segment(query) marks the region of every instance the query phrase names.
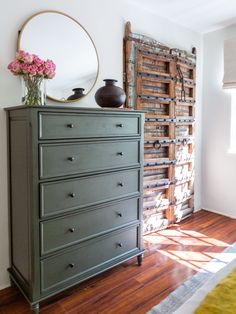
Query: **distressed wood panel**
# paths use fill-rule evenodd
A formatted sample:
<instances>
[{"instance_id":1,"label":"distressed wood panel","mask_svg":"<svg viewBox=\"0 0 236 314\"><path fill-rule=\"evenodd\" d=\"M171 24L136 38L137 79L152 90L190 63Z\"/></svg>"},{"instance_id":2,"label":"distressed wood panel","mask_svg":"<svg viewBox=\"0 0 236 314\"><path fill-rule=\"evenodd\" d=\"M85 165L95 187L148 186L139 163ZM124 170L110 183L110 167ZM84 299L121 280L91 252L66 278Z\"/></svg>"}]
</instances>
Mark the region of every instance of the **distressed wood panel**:
<instances>
[{"instance_id":1,"label":"distressed wood panel","mask_svg":"<svg viewBox=\"0 0 236 314\"><path fill-rule=\"evenodd\" d=\"M124 44L125 59L124 66L124 85L127 95L126 106L135 109L146 109L144 132L144 176L143 180L144 188L144 232L148 232L165 227L190 215L194 208L193 200L194 162L194 129L195 107L196 67L196 54L169 47L151 38L138 34L132 33L130 23L127 23Z\"/></svg>"},{"instance_id":2,"label":"distressed wood panel","mask_svg":"<svg viewBox=\"0 0 236 314\"><path fill-rule=\"evenodd\" d=\"M176 102L175 109L175 114L178 119L193 119L194 117L194 107L192 103L186 103Z\"/></svg>"}]
</instances>

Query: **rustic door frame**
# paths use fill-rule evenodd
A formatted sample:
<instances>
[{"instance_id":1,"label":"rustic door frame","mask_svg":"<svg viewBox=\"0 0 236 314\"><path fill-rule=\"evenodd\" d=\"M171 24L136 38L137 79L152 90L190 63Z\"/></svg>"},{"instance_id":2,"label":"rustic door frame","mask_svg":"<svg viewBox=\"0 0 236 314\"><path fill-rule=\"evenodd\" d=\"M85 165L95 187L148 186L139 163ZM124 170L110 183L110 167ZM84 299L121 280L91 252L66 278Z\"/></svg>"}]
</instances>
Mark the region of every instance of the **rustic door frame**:
<instances>
[{"instance_id":1,"label":"rustic door frame","mask_svg":"<svg viewBox=\"0 0 236 314\"><path fill-rule=\"evenodd\" d=\"M124 49L124 88L127 96L125 108L146 110L145 126L144 161L144 232L147 233L173 224L189 216L194 210L194 133L195 111L196 67L196 51L194 47L191 53L175 48L171 48L151 38L131 31L131 23L127 22L125 26Z\"/></svg>"}]
</instances>

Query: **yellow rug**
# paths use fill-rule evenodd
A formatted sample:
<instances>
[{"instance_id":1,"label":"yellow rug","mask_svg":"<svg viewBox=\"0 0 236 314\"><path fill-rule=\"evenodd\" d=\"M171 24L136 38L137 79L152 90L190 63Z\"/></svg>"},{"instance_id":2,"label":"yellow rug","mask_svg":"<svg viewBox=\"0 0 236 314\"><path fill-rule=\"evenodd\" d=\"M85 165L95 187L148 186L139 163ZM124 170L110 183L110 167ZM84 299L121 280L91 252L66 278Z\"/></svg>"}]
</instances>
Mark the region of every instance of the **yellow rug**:
<instances>
[{"instance_id":1,"label":"yellow rug","mask_svg":"<svg viewBox=\"0 0 236 314\"><path fill-rule=\"evenodd\" d=\"M206 297L200 305L198 309L193 314L236 314L236 268L231 273L218 284Z\"/></svg>"}]
</instances>

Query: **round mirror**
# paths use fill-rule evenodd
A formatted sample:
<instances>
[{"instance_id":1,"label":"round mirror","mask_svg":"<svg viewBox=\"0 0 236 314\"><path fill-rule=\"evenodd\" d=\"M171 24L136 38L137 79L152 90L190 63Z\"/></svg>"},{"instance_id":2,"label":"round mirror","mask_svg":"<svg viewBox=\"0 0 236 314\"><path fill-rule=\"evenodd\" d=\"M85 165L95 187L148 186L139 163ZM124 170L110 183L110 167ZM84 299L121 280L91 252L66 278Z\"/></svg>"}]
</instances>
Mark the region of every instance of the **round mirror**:
<instances>
[{"instance_id":1,"label":"round mirror","mask_svg":"<svg viewBox=\"0 0 236 314\"><path fill-rule=\"evenodd\" d=\"M85 29L74 19L63 13L55 11L44 11L33 16L26 21L19 33L18 48L37 55L43 59L51 59L56 65L56 76L52 79L47 81L47 96L55 101L66 102L77 101L88 94L95 84L98 76L98 55L94 44L91 38Z\"/></svg>"}]
</instances>

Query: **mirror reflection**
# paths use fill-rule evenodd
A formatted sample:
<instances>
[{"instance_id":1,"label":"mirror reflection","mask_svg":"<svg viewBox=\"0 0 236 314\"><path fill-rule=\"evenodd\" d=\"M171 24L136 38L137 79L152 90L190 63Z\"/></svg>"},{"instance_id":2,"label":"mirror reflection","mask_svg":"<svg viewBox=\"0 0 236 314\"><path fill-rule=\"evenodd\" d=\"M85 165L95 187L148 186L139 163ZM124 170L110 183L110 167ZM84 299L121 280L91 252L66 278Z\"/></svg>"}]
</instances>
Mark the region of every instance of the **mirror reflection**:
<instances>
[{"instance_id":1,"label":"mirror reflection","mask_svg":"<svg viewBox=\"0 0 236 314\"><path fill-rule=\"evenodd\" d=\"M18 48L38 55L43 59L51 59L56 65L56 76L51 80L47 80L47 96L52 99L63 102L77 101L89 93L96 81L98 73L98 58L95 46L91 38L84 28L74 19L61 12L48 11L38 13L25 22L20 32L18 44Z\"/></svg>"}]
</instances>

